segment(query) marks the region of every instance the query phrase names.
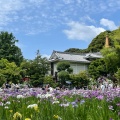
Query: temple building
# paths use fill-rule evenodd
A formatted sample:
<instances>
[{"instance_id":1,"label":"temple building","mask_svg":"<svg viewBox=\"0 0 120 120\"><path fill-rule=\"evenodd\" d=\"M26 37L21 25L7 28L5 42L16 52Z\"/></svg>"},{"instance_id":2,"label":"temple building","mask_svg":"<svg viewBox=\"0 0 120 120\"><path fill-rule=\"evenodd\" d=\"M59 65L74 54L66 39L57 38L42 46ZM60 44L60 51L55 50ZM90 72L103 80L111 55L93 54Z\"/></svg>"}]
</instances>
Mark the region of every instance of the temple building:
<instances>
[{"instance_id":1,"label":"temple building","mask_svg":"<svg viewBox=\"0 0 120 120\"><path fill-rule=\"evenodd\" d=\"M57 71L57 63L61 61L68 61L70 63L70 67L73 68L73 74L77 74L81 72L79 71L84 71L88 70L89 65L91 61L101 58L102 58L102 56L100 52L93 53L89 52L91 53L83 53L77 54L79 53L62 52L53 50L53 51L49 59L50 64L51 68L50 74L54 76L56 75ZM108 35L106 35L105 44L105 48L109 48L110 47L109 44L109 40Z\"/></svg>"},{"instance_id":2,"label":"temple building","mask_svg":"<svg viewBox=\"0 0 120 120\"><path fill-rule=\"evenodd\" d=\"M66 61L70 62L70 67L73 68L73 74L77 74L81 72L79 71L83 71L87 70L89 65L91 61L99 58L102 58L101 54L99 52L97 53L86 53L82 54L81 52L81 54L75 53L63 52L57 51L53 51L49 59L49 60L51 67L51 75L55 76L55 73L57 73L57 63L61 61Z\"/></svg>"}]
</instances>

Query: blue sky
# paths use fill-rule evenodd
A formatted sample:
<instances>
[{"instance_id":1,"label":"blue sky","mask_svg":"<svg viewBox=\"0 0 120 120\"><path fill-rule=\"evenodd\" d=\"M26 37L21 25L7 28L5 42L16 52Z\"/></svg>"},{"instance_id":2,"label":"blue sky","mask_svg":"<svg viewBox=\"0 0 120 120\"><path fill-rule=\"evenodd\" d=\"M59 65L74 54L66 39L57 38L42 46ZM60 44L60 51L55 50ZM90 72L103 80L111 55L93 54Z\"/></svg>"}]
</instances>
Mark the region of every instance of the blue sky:
<instances>
[{"instance_id":1,"label":"blue sky","mask_svg":"<svg viewBox=\"0 0 120 120\"><path fill-rule=\"evenodd\" d=\"M78 48L82 49L87 48L92 39L97 35L102 32L106 30L113 30L117 29L120 25L120 0L115 1L113 0L0 0L0 31L7 31L10 33L12 32L13 34L19 41L16 45L20 47L22 51L24 58L29 59L34 59L36 55L36 52L39 48L40 54L44 57L49 57L51 54L53 50L60 51L65 51L66 49L73 48Z\"/></svg>"}]
</instances>

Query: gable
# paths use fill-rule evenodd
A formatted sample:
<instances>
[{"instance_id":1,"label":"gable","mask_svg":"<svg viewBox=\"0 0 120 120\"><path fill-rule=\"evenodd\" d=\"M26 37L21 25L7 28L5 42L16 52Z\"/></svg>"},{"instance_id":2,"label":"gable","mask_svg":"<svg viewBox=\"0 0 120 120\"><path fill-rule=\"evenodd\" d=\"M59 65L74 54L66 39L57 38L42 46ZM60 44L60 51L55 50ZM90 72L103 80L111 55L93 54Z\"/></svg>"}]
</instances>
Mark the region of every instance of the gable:
<instances>
[{"instance_id":1,"label":"gable","mask_svg":"<svg viewBox=\"0 0 120 120\"><path fill-rule=\"evenodd\" d=\"M54 60L58 59L58 57L55 53L54 50L52 54L49 59L50 60Z\"/></svg>"}]
</instances>

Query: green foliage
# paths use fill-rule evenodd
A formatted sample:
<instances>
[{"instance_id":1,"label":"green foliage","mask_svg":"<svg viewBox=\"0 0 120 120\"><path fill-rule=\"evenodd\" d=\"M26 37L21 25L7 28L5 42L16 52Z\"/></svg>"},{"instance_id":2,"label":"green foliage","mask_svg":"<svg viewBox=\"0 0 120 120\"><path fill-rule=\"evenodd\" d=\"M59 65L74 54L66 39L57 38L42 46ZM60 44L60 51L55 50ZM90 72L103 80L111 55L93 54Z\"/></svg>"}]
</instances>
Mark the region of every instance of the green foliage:
<instances>
[{"instance_id":1,"label":"green foliage","mask_svg":"<svg viewBox=\"0 0 120 120\"><path fill-rule=\"evenodd\" d=\"M68 73L72 73L73 72L73 68L70 67L67 69Z\"/></svg>"},{"instance_id":2,"label":"green foliage","mask_svg":"<svg viewBox=\"0 0 120 120\"><path fill-rule=\"evenodd\" d=\"M60 71L58 74L59 79L61 84L65 84L66 82L65 81L69 80L69 73L68 72L63 70L64 71Z\"/></svg>"},{"instance_id":3,"label":"green foliage","mask_svg":"<svg viewBox=\"0 0 120 120\"><path fill-rule=\"evenodd\" d=\"M13 35L12 33L5 32L1 32L0 35L0 60L2 58L6 59L11 62L15 62L17 64L15 65L20 65L20 64L23 60L23 55L22 57L21 49L14 44L19 41L17 40L16 39Z\"/></svg>"},{"instance_id":4,"label":"green foliage","mask_svg":"<svg viewBox=\"0 0 120 120\"><path fill-rule=\"evenodd\" d=\"M89 66L88 71L91 77L94 77L92 78L96 79L100 76L108 74L107 73L107 71L104 59L98 59L96 60L91 62Z\"/></svg>"},{"instance_id":5,"label":"green foliage","mask_svg":"<svg viewBox=\"0 0 120 120\"><path fill-rule=\"evenodd\" d=\"M118 61L116 62L118 62L117 67L120 68L120 45L116 45L115 48L116 56Z\"/></svg>"},{"instance_id":6,"label":"green foliage","mask_svg":"<svg viewBox=\"0 0 120 120\"><path fill-rule=\"evenodd\" d=\"M8 98L8 101L4 101L4 104L6 104L2 106L1 104L0 109L1 113L0 116L0 120L13 120L13 116L16 112L20 114L16 115L17 116L21 116L21 119L18 118L14 119L15 120L27 120L27 118L31 119L32 120L110 120L114 119L115 120L119 120L120 118L120 117L118 114L119 110L119 106L116 106L117 103L119 103L119 98L113 101L109 102L107 102L104 98L103 100L99 100L95 98L83 98L79 96L81 95L76 95L76 97L72 95L68 95L66 96L62 96L62 98L57 100L61 103L56 104L52 104L51 101L54 101L49 98L50 99L42 99L34 97L27 97L19 99L17 99L14 97ZM80 100L77 104L74 102L75 105L72 105L73 101L77 101L75 100L79 98L80 98ZM70 103L69 106L63 107L60 106L60 104L68 104L68 102ZM109 106L113 106L113 110L109 109ZM0 102L3 103L2 99ZM28 106L32 106L30 107L28 109ZM36 108L35 106L36 104ZM8 104L9 103L11 104Z\"/></svg>"},{"instance_id":7,"label":"green foliage","mask_svg":"<svg viewBox=\"0 0 120 120\"><path fill-rule=\"evenodd\" d=\"M115 74L116 79L117 78L119 86L120 84L120 69L119 67L116 73Z\"/></svg>"},{"instance_id":8,"label":"green foliage","mask_svg":"<svg viewBox=\"0 0 120 120\"><path fill-rule=\"evenodd\" d=\"M30 68L31 69L32 60L26 60L24 59L20 65L21 69L22 69L21 74L23 78L26 76L30 76L30 70L31 72Z\"/></svg>"},{"instance_id":9,"label":"green foliage","mask_svg":"<svg viewBox=\"0 0 120 120\"><path fill-rule=\"evenodd\" d=\"M115 73L116 73L118 68L120 68L120 29L119 29L112 31L110 35L109 36L114 42L114 47L106 48L102 49L101 52L104 58L106 68L109 73L113 75Z\"/></svg>"},{"instance_id":10,"label":"green foliage","mask_svg":"<svg viewBox=\"0 0 120 120\"><path fill-rule=\"evenodd\" d=\"M41 87L43 84L44 76L43 75L39 75L39 73L36 73L30 76L30 85L32 85L34 87Z\"/></svg>"},{"instance_id":11,"label":"green foliage","mask_svg":"<svg viewBox=\"0 0 120 120\"><path fill-rule=\"evenodd\" d=\"M61 61L63 62L58 62L57 66L57 70L58 72L63 70L67 70L70 66L70 63L66 61Z\"/></svg>"},{"instance_id":12,"label":"green foliage","mask_svg":"<svg viewBox=\"0 0 120 120\"><path fill-rule=\"evenodd\" d=\"M44 79L43 83L45 84L49 84L50 86L54 88L58 86L58 82L57 84L53 79L53 76L49 75L50 76L45 76Z\"/></svg>"},{"instance_id":13,"label":"green foliage","mask_svg":"<svg viewBox=\"0 0 120 120\"><path fill-rule=\"evenodd\" d=\"M7 81L9 82L10 81L14 83L18 83L22 77L20 73L22 71L20 67L16 67L18 66L13 62L10 62L6 59L1 59L0 62L0 80L1 84Z\"/></svg>"},{"instance_id":14,"label":"green foliage","mask_svg":"<svg viewBox=\"0 0 120 120\"><path fill-rule=\"evenodd\" d=\"M37 51L37 55L35 59L33 60L25 60L21 63L21 67L25 72L21 74L25 77L25 76L29 76L30 78L30 84L33 86L38 87L36 86L40 86L44 83L43 82L45 76L48 72L49 68L49 64L47 58L41 56L39 52L40 51Z\"/></svg>"},{"instance_id":15,"label":"green foliage","mask_svg":"<svg viewBox=\"0 0 120 120\"><path fill-rule=\"evenodd\" d=\"M118 70L116 69L120 67L120 45L117 45L116 47L116 44L114 48L109 47L111 48L105 48L101 50L102 55L103 55L106 67L107 71L109 71L110 74L113 74Z\"/></svg>"},{"instance_id":16,"label":"green foliage","mask_svg":"<svg viewBox=\"0 0 120 120\"><path fill-rule=\"evenodd\" d=\"M105 47L100 51L103 56L104 57L110 53L113 52L115 52L115 48L109 47L110 48L105 48Z\"/></svg>"},{"instance_id":17,"label":"green foliage","mask_svg":"<svg viewBox=\"0 0 120 120\"><path fill-rule=\"evenodd\" d=\"M57 65L58 75L59 81L60 79L61 84L65 84L66 82L65 81L69 80L69 74L73 72L73 70L70 66L70 63L66 61L61 61L63 62L59 62Z\"/></svg>"},{"instance_id":18,"label":"green foliage","mask_svg":"<svg viewBox=\"0 0 120 120\"><path fill-rule=\"evenodd\" d=\"M83 49L75 48L71 48L64 51L65 52L78 53L86 53L87 51L87 49Z\"/></svg>"},{"instance_id":19,"label":"green foliage","mask_svg":"<svg viewBox=\"0 0 120 120\"><path fill-rule=\"evenodd\" d=\"M120 44L120 28L117 29L112 31L110 35L109 33L110 38L114 41L114 45Z\"/></svg>"},{"instance_id":20,"label":"green foliage","mask_svg":"<svg viewBox=\"0 0 120 120\"><path fill-rule=\"evenodd\" d=\"M70 79L72 83L72 86L75 86L79 88L84 88L82 87L88 86L88 85L90 81L89 80L88 73L86 71L82 71L78 74L72 74L70 75Z\"/></svg>"},{"instance_id":21,"label":"green foliage","mask_svg":"<svg viewBox=\"0 0 120 120\"><path fill-rule=\"evenodd\" d=\"M107 70L108 71L110 72L108 73L115 73L117 70L117 66L119 61L117 60L119 60L116 53L114 52L109 53L105 58L104 58Z\"/></svg>"},{"instance_id":22,"label":"green foliage","mask_svg":"<svg viewBox=\"0 0 120 120\"><path fill-rule=\"evenodd\" d=\"M70 62L66 61L60 61L62 62L58 62L57 66L57 70L58 72L63 71L67 71L68 73L72 73L73 71L73 70L70 66Z\"/></svg>"},{"instance_id":23,"label":"green foliage","mask_svg":"<svg viewBox=\"0 0 120 120\"><path fill-rule=\"evenodd\" d=\"M6 81L6 76L2 73L0 73L0 86L2 86ZM1 71L1 70L0 69L0 71Z\"/></svg>"},{"instance_id":24,"label":"green foliage","mask_svg":"<svg viewBox=\"0 0 120 120\"><path fill-rule=\"evenodd\" d=\"M99 35L95 37L89 45L88 47L88 51L95 52L99 52L102 48L103 50L104 45L105 47L105 41L107 33L109 36L111 33L111 31L106 31L99 34ZM114 45L114 44L113 40L109 37L109 43L112 48Z\"/></svg>"}]
</instances>

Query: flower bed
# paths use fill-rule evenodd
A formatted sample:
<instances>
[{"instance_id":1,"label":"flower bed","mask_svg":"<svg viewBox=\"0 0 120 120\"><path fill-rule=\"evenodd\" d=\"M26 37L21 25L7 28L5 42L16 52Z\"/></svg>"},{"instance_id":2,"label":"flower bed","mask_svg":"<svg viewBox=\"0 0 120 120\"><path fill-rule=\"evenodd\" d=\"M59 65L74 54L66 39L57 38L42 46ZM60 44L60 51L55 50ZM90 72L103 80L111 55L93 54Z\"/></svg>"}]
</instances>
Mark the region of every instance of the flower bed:
<instances>
[{"instance_id":1,"label":"flower bed","mask_svg":"<svg viewBox=\"0 0 120 120\"><path fill-rule=\"evenodd\" d=\"M38 88L31 88L29 89L21 89L18 91L14 91L9 89L5 89L0 91L0 120L120 120L120 88L114 89L112 89L103 93L101 91L85 90L74 90L76 89L70 90L61 91L57 90L53 90L52 92L46 93L42 89Z\"/></svg>"}]
</instances>

